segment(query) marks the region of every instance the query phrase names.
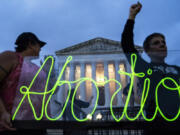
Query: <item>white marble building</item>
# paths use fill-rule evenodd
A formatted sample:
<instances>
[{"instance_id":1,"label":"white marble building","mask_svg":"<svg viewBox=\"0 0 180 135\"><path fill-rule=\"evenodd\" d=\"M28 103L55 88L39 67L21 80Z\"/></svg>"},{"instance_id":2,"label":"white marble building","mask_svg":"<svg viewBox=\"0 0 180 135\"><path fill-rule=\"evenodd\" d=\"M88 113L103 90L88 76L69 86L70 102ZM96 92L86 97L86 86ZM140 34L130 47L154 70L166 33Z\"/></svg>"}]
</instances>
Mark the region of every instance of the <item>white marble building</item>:
<instances>
[{"instance_id":1,"label":"white marble building","mask_svg":"<svg viewBox=\"0 0 180 135\"><path fill-rule=\"evenodd\" d=\"M130 72L130 67L128 62L122 50L120 42L107 39L103 38L96 38L91 40L77 44L61 50L55 52L57 57L56 62L58 62L59 70L61 70L64 64L67 57L72 55L73 59L67 67L65 71L62 80L76 80L83 77L87 77L92 78L98 82L103 82L105 77L108 79L115 79L121 82L122 86L125 87L129 79L124 75L117 74L119 69L125 71ZM98 85L99 89L100 87L99 107L108 107L110 104L110 99L113 94L117 89L116 82L111 82L105 85ZM96 90L94 85L90 81L86 81L80 85L77 92L76 97L82 100L87 101L89 100L91 96L96 97ZM68 89L68 85L63 85L58 89L56 97L59 102L64 103L66 99ZM115 98L113 104L115 106L123 106L122 99L122 90ZM135 46L141 52L143 51L141 47ZM92 104L96 101L94 97ZM76 87L76 84L73 84L72 87Z\"/></svg>"}]
</instances>

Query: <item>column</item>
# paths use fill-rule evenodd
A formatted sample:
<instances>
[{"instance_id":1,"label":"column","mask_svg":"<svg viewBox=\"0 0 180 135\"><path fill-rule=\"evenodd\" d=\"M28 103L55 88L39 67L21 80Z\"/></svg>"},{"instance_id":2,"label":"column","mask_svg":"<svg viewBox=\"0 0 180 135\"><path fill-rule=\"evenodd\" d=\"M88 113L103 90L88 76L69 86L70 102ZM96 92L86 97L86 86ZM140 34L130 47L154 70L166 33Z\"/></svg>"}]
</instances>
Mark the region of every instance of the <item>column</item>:
<instances>
[{"instance_id":1,"label":"column","mask_svg":"<svg viewBox=\"0 0 180 135\"><path fill-rule=\"evenodd\" d=\"M118 73L119 69L119 63L120 65L119 61L115 61L115 74L116 80L120 82L121 84L122 85L120 77L120 74ZM122 91L123 93L122 89L123 90L122 88L120 92L118 92L117 97L117 106L123 106L122 95ZM116 90L120 87L118 86L120 85L116 84Z\"/></svg>"},{"instance_id":2,"label":"column","mask_svg":"<svg viewBox=\"0 0 180 135\"><path fill-rule=\"evenodd\" d=\"M80 99L85 101L86 99L86 93L85 82L83 82L82 84L81 82L80 89ZM85 77L85 63L81 62L80 65L80 70L81 70L80 72L81 76L80 74L81 78Z\"/></svg>"},{"instance_id":3,"label":"column","mask_svg":"<svg viewBox=\"0 0 180 135\"><path fill-rule=\"evenodd\" d=\"M131 67L129 63L127 62L129 61L126 61L124 67L125 67L125 71L129 73L131 73ZM130 84L130 78L128 77L126 77L126 86L129 82Z\"/></svg>"},{"instance_id":4,"label":"column","mask_svg":"<svg viewBox=\"0 0 180 135\"><path fill-rule=\"evenodd\" d=\"M69 76L70 74L69 81L74 81L75 79L75 65L72 61L70 64L70 71ZM73 84L75 83L71 84L71 88L75 88L75 84Z\"/></svg>"},{"instance_id":5,"label":"column","mask_svg":"<svg viewBox=\"0 0 180 135\"><path fill-rule=\"evenodd\" d=\"M62 109L62 107L64 103L64 95L65 89L63 88L65 88L63 84L62 86L58 87L57 88L53 95L52 96L50 104L51 104L50 106L50 110L53 117L57 117ZM59 73L61 72L63 65L63 63L62 63L58 65ZM64 74L61 79L62 80L64 80Z\"/></svg>"},{"instance_id":6,"label":"column","mask_svg":"<svg viewBox=\"0 0 180 135\"><path fill-rule=\"evenodd\" d=\"M109 83L107 83L104 88L105 92L105 106L108 107L110 106L110 90ZM108 66L108 62L106 60L104 63L104 78L105 76L108 80L109 78Z\"/></svg>"},{"instance_id":7,"label":"column","mask_svg":"<svg viewBox=\"0 0 180 135\"><path fill-rule=\"evenodd\" d=\"M56 100L62 104L64 103L64 97L65 99L64 95L65 97L65 85L66 84L62 85L59 87L58 88L56 91L57 91L56 96L57 94ZM59 74L60 74L62 69L64 65L64 63L61 63L59 66ZM65 72L64 72L61 78L61 80L65 80Z\"/></svg>"},{"instance_id":8,"label":"column","mask_svg":"<svg viewBox=\"0 0 180 135\"><path fill-rule=\"evenodd\" d=\"M92 95L93 97L92 104L90 105L94 106L97 96L96 88L94 84L92 82ZM96 81L96 62L92 62L92 66L91 64L92 70L92 79Z\"/></svg>"}]
</instances>

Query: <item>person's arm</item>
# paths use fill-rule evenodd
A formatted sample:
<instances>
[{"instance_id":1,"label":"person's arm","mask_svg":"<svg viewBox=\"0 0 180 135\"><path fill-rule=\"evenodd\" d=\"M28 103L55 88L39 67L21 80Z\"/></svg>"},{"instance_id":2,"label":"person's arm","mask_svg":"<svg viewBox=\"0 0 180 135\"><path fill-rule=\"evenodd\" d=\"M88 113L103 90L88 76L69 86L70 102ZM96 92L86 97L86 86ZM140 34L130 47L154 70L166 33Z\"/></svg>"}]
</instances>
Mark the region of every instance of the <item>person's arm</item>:
<instances>
[{"instance_id":1,"label":"person's arm","mask_svg":"<svg viewBox=\"0 0 180 135\"><path fill-rule=\"evenodd\" d=\"M0 56L0 82L5 78L8 73L9 69L10 71L10 66L8 65L6 60L7 58L6 59L7 55L6 53L1 53Z\"/></svg>"},{"instance_id":2,"label":"person's arm","mask_svg":"<svg viewBox=\"0 0 180 135\"><path fill-rule=\"evenodd\" d=\"M6 77L14 66L16 66L17 62L17 57L14 52L9 51L5 51L7 52L0 53L0 82Z\"/></svg>"},{"instance_id":3,"label":"person's arm","mask_svg":"<svg viewBox=\"0 0 180 135\"><path fill-rule=\"evenodd\" d=\"M81 108L88 108L92 101L93 97L92 95L89 101L90 102L81 101L83 100L76 99L75 103Z\"/></svg>"},{"instance_id":4,"label":"person's arm","mask_svg":"<svg viewBox=\"0 0 180 135\"><path fill-rule=\"evenodd\" d=\"M138 52L135 48L134 44L133 33L135 18L137 14L138 14L142 7L142 5L138 2L137 4L133 4L130 8L129 15L129 17L126 24L124 28L124 30L122 34L122 42L121 40L122 47L125 53L136 53Z\"/></svg>"},{"instance_id":5,"label":"person's arm","mask_svg":"<svg viewBox=\"0 0 180 135\"><path fill-rule=\"evenodd\" d=\"M129 63L131 64L131 56L134 52L136 54L137 58L135 69L136 74L137 73L142 72L146 72L146 71L148 68L148 64L139 54L135 47L134 42L134 37L133 32L135 20L136 16L140 11L142 7L142 5L138 2L137 4L133 4L130 8L129 17L126 23L122 34L121 43L122 48L126 56Z\"/></svg>"},{"instance_id":6,"label":"person's arm","mask_svg":"<svg viewBox=\"0 0 180 135\"><path fill-rule=\"evenodd\" d=\"M14 131L15 129L16 128L12 128L11 120L11 116L6 110L2 100L1 99L0 97L0 131L9 130Z\"/></svg>"},{"instance_id":7,"label":"person's arm","mask_svg":"<svg viewBox=\"0 0 180 135\"><path fill-rule=\"evenodd\" d=\"M77 99L75 99L75 104L81 108L85 108L89 107L90 103L89 105L89 102L87 102Z\"/></svg>"},{"instance_id":8,"label":"person's arm","mask_svg":"<svg viewBox=\"0 0 180 135\"><path fill-rule=\"evenodd\" d=\"M16 62L16 57L14 53L9 51L5 52L4 52L0 54L0 83L4 80L14 66L15 66ZM1 98L0 96L0 130L16 130L13 128L11 128L12 124L11 123L11 117L9 113L7 111ZM1 88L0 90L1 92Z\"/></svg>"},{"instance_id":9,"label":"person's arm","mask_svg":"<svg viewBox=\"0 0 180 135\"><path fill-rule=\"evenodd\" d=\"M134 25L134 20L130 20L128 19L125 25L124 30L122 34L121 42L122 48L125 54L128 55L133 53L137 53L138 51L135 49L133 35L134 37L133 33Z\"/></svg>"}]
</instances>

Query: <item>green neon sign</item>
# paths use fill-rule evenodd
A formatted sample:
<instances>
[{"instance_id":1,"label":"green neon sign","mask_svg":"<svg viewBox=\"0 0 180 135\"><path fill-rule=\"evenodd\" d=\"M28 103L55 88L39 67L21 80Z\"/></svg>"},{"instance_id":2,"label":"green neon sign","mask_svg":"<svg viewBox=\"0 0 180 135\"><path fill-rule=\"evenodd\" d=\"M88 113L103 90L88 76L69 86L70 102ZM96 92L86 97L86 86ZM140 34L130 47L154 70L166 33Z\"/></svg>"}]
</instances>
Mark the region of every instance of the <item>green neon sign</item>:
<instances>
[{"instance_id":1,"label":"green neon sign","mask_svg":"<svg viewBox=\"0 0 180 135\"><path fill-rule=\"evenodd\" d=\"M110 82L110 81L114 81L119 87L116 91L112 96L110 103L110 108L111 114L115 121L117 122L121 121L124 117L124 116L130 121L134 121L138 119L140 115L142 115L145 121L153 121L157 115L158 111L162 117L167 121L173 121L177 120L180 114L180 107L177 114L174 118L169 118L165 116L159 106L158 99L158 89L161 85L167 89L171 91L178 91L179 97L180 95L180 86L173 78L167 77L163 78L157 85L155 90L155 94L156 108L154 114L151 118L147 118L144 113L143 110L145 104L148 96L151 81L149 77L145 78L144 83L141 100L140 109L136 116L132 118L128 116L127 111L128 104L130 100L130 98L132 91L134 79L136 77L142 78L146 75L143 72L139 73L135 73L134 69L135 69L137 58L136 54L132 54L131 57L131 69L132 73L130 73L124 72L119 70L118 72L119 74L123 74L130 77L130 85L128 94L127 98L122 115L118 118L115 115L112 107L115 96L122 90L122 86L120 82L114 79L109 79L109 80L105 77L104 76L105 81L100 83L98 83L94 80L91 78L87 78L85 77L78 80L72 81L61 80L63 74L68 63L72 62L72 56L69 56L66 61L58 77L56 82L51 90L47 90L50 77L54 63L54 59L52 56L48 56L36 74L28 87L26 86L21 86L20 89L20 93L24 95L16 109L16 110L13 115L12 120L15 120L16 115L20 109L21 106L26 97L27 98L32 109L34 117L36 120L40 120L43 118L43 114L45 114L46 118L51 121L55 121L61 118L65 110L70 97L71 91L71 84L77 84L75 88L75 90L73 94L72 99L71 109L73 117L79 122L83 122L88 120L88 118L80 119L75 115L73 104L74 106L74 101L77 90L79 88L80 84L88 80L92 82L95 86L97 95L94 107L91 112L90 115L92 116L95 112L97 107L99 96L99 90L97 86L100 85L104 85ZM67 84L69 88L68 94L63 108L59 115L55 118L52 118L48 115L47 110L50 101L52 96L57 88L65 84ZM44 92L36 92L30 91L30 90L38 75L48 60L52 60L51 64L46 82ZM31 100L30 95L43 95L41 114L39 117L36 115L36 111L33 105ZM172 88L167 86L165 83L167 80L172 82L176 87ZM148 68L147 75L151 76L150 75L152 74L152 70ZM51 95L48 98L46 104L45 101L47 94Z\"/></svg>"}]
</instances>

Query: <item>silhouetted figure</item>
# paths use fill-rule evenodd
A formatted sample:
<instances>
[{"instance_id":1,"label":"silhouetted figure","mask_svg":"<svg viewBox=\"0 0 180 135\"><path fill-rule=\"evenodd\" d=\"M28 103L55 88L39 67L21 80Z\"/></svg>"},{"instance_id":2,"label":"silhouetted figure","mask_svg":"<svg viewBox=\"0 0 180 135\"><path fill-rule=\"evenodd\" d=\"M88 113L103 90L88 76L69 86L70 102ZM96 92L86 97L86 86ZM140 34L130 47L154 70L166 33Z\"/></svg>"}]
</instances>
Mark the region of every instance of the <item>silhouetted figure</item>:
<instances>
[{"instance_id":1,"label":"silhouetted figure","mask_svg":"<svg viewBox=\"0 0 180 135\"><path fill-rule=\"evenodd\" d=\"M142 72L145 73L145 77L140 79L145 79L146 77L150 78L151 82L148 97L146 101L145 108L146 116L151 119L154 114L156 108L155 91L157 85L161 80L162 79L166 77L170 77L174 79L178 83L179 83L180 73L180 68L176 66L172 65L169 65L165 63L165 59L167 55L167 48L165 38L163 34L159 33L154 33L148 36L145 40L143 44L143 45L145 52L149 57L151 61L150 63L146 62L139 54L137 50L135 48L133 38L133 31L135 19L136 15L138 14L142 7L142 6L139 2L136 4L132 5L130 9L129 18L127 21L122 34L122 41L121 41L124 52L130 64L131 58L131 56L134 52L137 56L137 60L135 68L135 72L138 73ZM167 89L161 84L158 90L158 98L159 106L165 116L169 118L172 118L176 116L178 112L180 105L180 100L179 95L177 90L172 91ZM172 88L176 87L174 83L173 84L171 80L166 80L165 83L168 87ZM161 130L160 133L156 131L152 131L148 130L150 131L145 131L146 134L159 134L163 132ZM152 70L152 75L147 75L148 68ZM160 114L158 113L155 120L159 119L163 120L162 119ZM165 128L163 133L170 134L172 134L172 130L171 132L167 132Z\"/></svg>"},{"instance_id":2,"label":"silhouetted figure","mask_svg":"<svg viewBox=\"0 0 180 135\"><path fill-rule=\"evenodd\" d=\"M31 60L27 60L25 63L24 60L27 57L33 57L33 59L37 58L39 56L40 50L46 43L42 41L39 40L36 35L30 32L25 32L21 34L20 34L16 40L15 45L16 45L15 49L16 51L14 52L10 51L6 51L0 54L0 130L3 132L0 132L1 135L5 135L5 134L9 135L13 134L13 135L17 134L20 135L24 134L24 131L22 132L18 130L14 132L12 126L11 121L11 117L13 109L15 103L16 95L17 94L19 89L18 88L20 76L25 78L28 77L34 73L31 73L37 71L38 67L34 64L29 61ZM21 108L22 110L19 112L23 115L19 115L18 117L24 119L25 117L26 116L31 117L31 115L29 115L30 111L25 109ZM45 130L40 130L33 133L44 134L45 134ZM30 131L25 133L26 135L29 134L33 134ZM43 77L44 74L42 74L38 77ZM23 64L26 68L22 69ZM39 102L35 104L39 106Z\"/></svg>"}]
</instances>

